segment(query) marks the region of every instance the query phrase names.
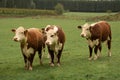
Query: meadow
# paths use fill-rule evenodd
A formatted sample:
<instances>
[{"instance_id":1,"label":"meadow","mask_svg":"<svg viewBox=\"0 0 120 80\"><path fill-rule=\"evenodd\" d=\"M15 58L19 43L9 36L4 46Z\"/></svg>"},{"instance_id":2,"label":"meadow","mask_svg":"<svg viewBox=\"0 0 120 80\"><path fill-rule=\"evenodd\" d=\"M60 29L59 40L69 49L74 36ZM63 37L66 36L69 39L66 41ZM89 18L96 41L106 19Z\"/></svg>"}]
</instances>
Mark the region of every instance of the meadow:
<instances>
[{"instance_id":1,"label":"meadow","mask_svg":"<svg viewBox=\"0 0 120 80\"><path fill-rule=\"evenodd\" d=\"M67 18L69 19L62 17L63 18L57 17L45 17L41 16L35 17L29 17L17 18L13 17L7 18L0 18L0 80L120 80L120 53L120 40L119 42L120 36L120 21L109 21L110 25L111 25L112 35L112 56L110 57L107 56L107 49L105 44L103 44L102 55L98 60L94 61L95 60L89 61L88 62L88 57L89 53L87 45L86 40L80 37L80 33L81 31L77 29L77 26L85 23L85 22L84 18L97 15L107 15L104 13L105 14L95 13L76 13L78 14L72 13L67 13L63 15L65 16L74 17L74 15L77 15L77 19L73 18ZM43 57L43 65L40 65L39 62L38 54L36 54L33 64L33 70L31 71L25 70L24 67L23 57L20 50L19 43L12 41L12 39L14 35L11 31L12 28L16 28L20 26L22 26L26 28L34 27L38 28L42 28L49 24L58 25L62 27L66 35L66 41L61 60L61 66L50 67L48 63L49 63L49 59L45 57L47 56L47 50ZM87 23L91 23L93 22L89 22Z\"/></svg>"}]
</instances>

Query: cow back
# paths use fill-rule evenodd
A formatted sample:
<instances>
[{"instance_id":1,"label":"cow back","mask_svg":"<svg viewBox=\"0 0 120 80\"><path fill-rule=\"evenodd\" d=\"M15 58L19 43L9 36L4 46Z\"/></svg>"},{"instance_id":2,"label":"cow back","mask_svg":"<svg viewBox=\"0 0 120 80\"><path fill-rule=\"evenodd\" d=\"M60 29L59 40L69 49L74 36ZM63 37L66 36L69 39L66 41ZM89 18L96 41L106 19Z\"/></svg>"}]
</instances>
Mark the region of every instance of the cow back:
<instances>
[{"instance_id":1,"label":"cow back","mask_svg":"<svg viewBox=\"0 0 120 80\"><path fill-rule=\"evenodd\" d=\"M59 43L63 43L64 45L65 41L65 35L62 29L63 28L58 27L58 33L57 31L58 35L57 33L58 36L58 40L61 42Z\"/></svg>"},{"instance_id":2,"label":"cow back","mask_svg":"<svg viewBox=\"0 0 120 80\"><path fill-rule=\"evenodd\" d=\"M28 32L26 36L27 38L28 47L31 47L35 49L36 50L40 48L40 46L41 48L44 42L43 41L43 36L41 31L36 28L31 28L27 30L29 31Z\"/></svg>"},{"instance_id":3,"label":"cow back","mask_svg":"<svg viewBox=\"0 0 120 80\"><path fill-rule=\"evenodd\" d=\"M99 22L93 26L91 30L92 36L93 39L97 39L98 38L102 40L100 41L104 41L107 40L107 39L109 35L111 39L111 31L110 26L107 22L103 21L102 21L100 22Z\"/></svg>"}]
</instances>

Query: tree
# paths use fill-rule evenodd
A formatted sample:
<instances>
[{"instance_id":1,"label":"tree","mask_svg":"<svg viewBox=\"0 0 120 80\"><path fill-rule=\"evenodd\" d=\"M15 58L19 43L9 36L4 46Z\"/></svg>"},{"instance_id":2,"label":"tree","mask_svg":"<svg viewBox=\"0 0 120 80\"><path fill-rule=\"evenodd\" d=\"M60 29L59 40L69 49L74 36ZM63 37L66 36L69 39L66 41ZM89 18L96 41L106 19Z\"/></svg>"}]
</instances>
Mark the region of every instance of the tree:
<instances>
[{"instance_id":1,"label":"tree","mask_svg":"<svg viewBox=\"0 0 120 80\"><path fill-rule=\"evenodd\" d=\"M58 3L55 7L55 11L58 15L62 15L64 11L64 8L62 4Z\"/></svg>"}]
</instances>

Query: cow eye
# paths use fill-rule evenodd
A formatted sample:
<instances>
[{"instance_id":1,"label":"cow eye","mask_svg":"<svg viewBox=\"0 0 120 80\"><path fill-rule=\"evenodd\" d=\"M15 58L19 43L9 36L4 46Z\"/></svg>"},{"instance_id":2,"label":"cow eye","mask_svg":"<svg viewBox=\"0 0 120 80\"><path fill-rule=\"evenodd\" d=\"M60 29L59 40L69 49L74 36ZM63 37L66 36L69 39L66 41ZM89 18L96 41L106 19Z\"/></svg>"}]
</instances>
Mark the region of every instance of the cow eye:
<instances>
[{"instance_id":1,"label":"cow eye","mask_svg":"<svg viewBox=\"0 0 120 80\"><path fill-rule=\"evenodd\" d=\"M21 34L24 34L24 32L21 32Z\"/></svg>"},{"instance_id":2,"label":"cow eye","mask_svg":"<svg viewBox=\"0 0 120 80\"><path fill-rule=\"evenodd\" d=\"M89 30L89 28L85 29L88 30Z\"/></svg>"},{"instance_id":3,"label":"cow eye","mask_svg":"<svg viewBox=\"0 0 120 80\"><path fill-rule=\"evenodd\" d=\"M54 35L51 35L51 37L54 37Z\"/></svg>"}]
</instances>

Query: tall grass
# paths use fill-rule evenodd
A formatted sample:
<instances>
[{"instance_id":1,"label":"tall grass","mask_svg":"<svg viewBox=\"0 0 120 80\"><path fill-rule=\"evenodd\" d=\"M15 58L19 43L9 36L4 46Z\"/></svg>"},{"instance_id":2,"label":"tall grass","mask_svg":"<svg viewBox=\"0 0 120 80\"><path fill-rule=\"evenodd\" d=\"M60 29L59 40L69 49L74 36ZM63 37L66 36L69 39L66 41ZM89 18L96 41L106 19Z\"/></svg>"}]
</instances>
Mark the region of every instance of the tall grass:
<instances>
[{"instance_id":1,"label":"tall grass","mask_svg":"<svg viewBox=\"0 0 120 80\"><path fill-rule=\"evenodd\" d=\"M120 29L119 24L120 26L120 21L113 22L109 22L111 26L112 30L112 56L110 57L107 56L107 49L105 45L103 45L102 56L98 60L94 61L88 61L88 57L89 53L87 45L86 40L82 38L79 36L80 32L81 31L77 29L77 26L85 23L85 21L83 20L68 19L54 18L47 18L41 17L37 19L35 18L27 17L25 18L4 18L0 19L0 45L0 80L119 80L120 78L120 68L119 70L120 63L119 65L120 57L120 52L119 47L120 47L119 43L120 35L119 37L120 32L119 31ZM47 53L44 55L43 60L43 66L39 65L39 61L37 53L36 55L33 64L33 71L30 71L24 70L24 64L22 55L20 50L19 43L12 41L13 34L11 31L12 28L17 28L17 27L22 25L23 26L26 28L35 27L40 28L44 27L49 24L60 25L63 29L65 31L66 37L66 41L61 60L61 67L56 67L58 66L52 67L50 67L49 64L49 59L46 58ZM87 15L90 13L86 14Z\"/></svg>"}]
</instances>

